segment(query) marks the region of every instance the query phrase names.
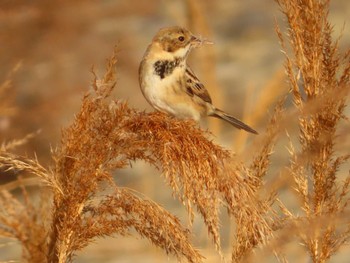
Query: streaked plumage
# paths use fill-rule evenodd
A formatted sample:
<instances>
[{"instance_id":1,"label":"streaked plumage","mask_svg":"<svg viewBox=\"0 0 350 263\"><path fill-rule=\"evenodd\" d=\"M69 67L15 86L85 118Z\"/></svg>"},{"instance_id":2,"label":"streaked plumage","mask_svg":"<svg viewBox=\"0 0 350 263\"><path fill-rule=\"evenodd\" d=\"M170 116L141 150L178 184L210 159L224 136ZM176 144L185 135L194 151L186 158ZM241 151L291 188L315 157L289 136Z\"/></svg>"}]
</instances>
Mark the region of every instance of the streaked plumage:
<instances>
[{"instance_id":1,"label":"streaked plumage","mask_svg":"<svg viewBox=\"0 0 350 263\"><path fill-rule=\"evenodd\" d=\"M187 66L186 61L188 55L191 49L211 42L196 37L187 29L175 26L161 29L155 36L152 42L148 47L139 68L139 79L142 92L146 99L155 109L175 116L179 118L189 118L198 121L204 116L213 116L224 120L230 123L237 128L246 130L246 131L257 134L255 130L232 116L214 107L210 96L204 85L200 82L191 69Z\"/></svg>"}]
</instances>

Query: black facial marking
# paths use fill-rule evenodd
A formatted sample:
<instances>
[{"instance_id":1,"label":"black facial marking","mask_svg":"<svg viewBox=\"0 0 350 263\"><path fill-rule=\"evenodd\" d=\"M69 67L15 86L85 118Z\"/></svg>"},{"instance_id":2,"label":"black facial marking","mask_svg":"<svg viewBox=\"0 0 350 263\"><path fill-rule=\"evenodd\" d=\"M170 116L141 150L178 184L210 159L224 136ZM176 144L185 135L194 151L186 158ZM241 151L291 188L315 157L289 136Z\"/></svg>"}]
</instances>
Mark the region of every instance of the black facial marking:
<instances>
[{"instance_id":1,"label":"black facial marking","mask_svg":"<svg viewBox=\"0 0 350 263\"><path fill-rule=\"evenodd\" d=\"M176 58L173 60L159 60L155 62L154 66L154 70L157 75L162 79L171 74L175 68L175 67L179 66L183 59L181 58Z\"/></svg>"}]
</instances>

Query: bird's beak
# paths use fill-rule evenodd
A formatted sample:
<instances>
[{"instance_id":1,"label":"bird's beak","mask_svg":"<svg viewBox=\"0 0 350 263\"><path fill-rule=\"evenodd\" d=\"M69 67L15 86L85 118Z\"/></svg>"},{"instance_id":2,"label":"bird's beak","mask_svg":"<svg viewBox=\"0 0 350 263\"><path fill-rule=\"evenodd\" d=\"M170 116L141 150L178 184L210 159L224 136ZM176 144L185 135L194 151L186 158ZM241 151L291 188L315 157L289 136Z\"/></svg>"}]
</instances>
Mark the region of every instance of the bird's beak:
<instances>
[{"instance_id":1,"label":"bird's beak","mask_svg":"<svg viewBox=\"0 0 350 263\"><path fill-rule=\"evenodd\" d=\"M203 38L195 36L192 35L190 42L192 46L196 48L197 47L199 47L205 44L213 44L213 42Z\"/></svg>"}]
</instances>

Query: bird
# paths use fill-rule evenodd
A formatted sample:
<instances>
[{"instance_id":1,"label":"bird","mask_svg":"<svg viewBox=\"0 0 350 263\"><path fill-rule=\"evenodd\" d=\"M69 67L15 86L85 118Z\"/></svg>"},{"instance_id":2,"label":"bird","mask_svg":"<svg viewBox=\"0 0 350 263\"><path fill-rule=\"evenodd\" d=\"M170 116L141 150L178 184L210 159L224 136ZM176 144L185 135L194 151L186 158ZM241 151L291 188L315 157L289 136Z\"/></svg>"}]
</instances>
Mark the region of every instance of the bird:
<instances>
[{"instance_id":1,"label":"bird","mask_svg":"<svg viewBox=\"0 0 350 263\"><path fill-rule=\"evenodd\" d=\"M202 82L196 76L187 63L187 59L189 54L192 49L200 47L205 44L213 44L208 40L194 35L184 27L176 26L171 27L161 28L156 34L147 48L139 67L139 82L142 93L150 105L158 111L174 116L180 119L192 119L198 122L205 116L215 117L226 121L235 127L257 135L258 132L240 120L214 106L210 95Z\"/></svg>"}]
</instances>

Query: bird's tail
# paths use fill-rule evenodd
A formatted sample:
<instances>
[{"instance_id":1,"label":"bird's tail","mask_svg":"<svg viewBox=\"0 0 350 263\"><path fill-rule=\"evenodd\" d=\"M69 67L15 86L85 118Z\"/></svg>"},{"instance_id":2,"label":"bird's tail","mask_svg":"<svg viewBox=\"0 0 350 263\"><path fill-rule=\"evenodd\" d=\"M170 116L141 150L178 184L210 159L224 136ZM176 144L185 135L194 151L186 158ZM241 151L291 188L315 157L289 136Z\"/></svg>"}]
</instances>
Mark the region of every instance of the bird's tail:
<instances>
[{"instance_id":1,"label":"bird's tail","mask_svg":"<svg viewBox=\"0 0 350 263\"><path fill-rule=\"evenodd\" d=\"M246 124L232 116L218 109L215 109L213 113L210 114L210 117L211 116L222 119L228 122L235 127L239 129L242 129L246 131L254 134L258 134L259 133Z\"/></svg>"}]
</instances>

